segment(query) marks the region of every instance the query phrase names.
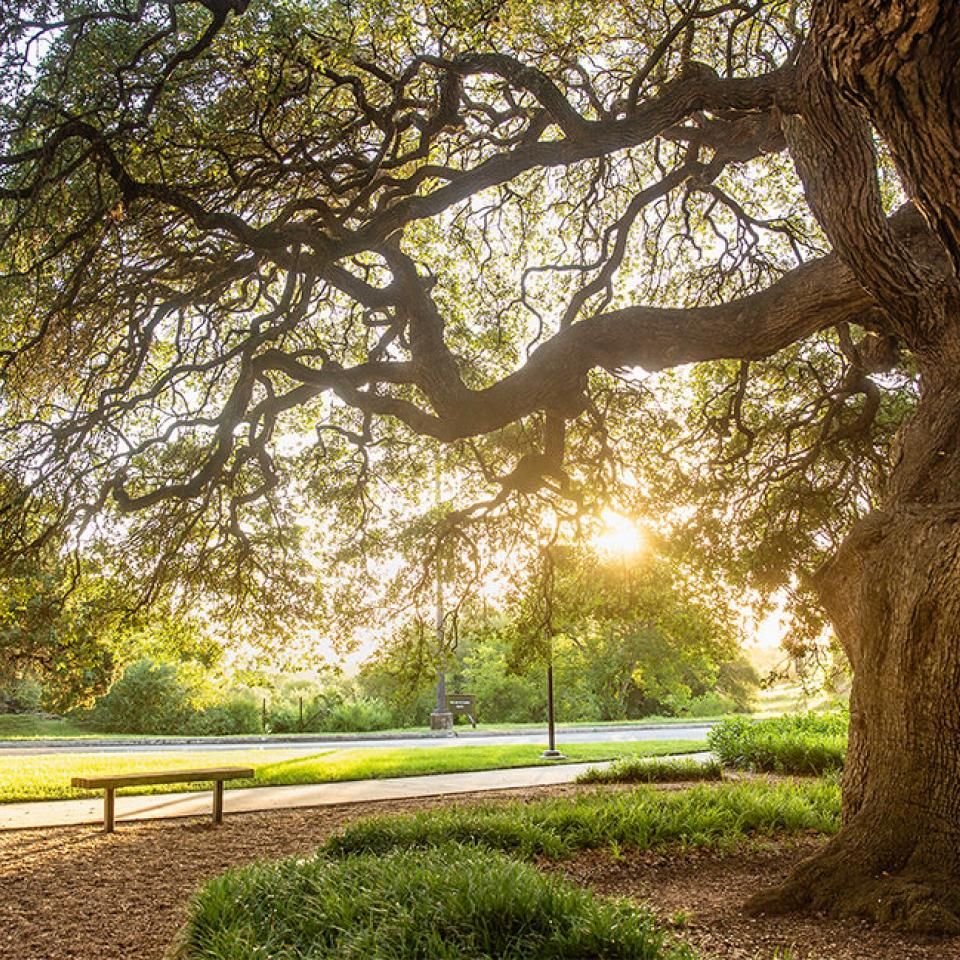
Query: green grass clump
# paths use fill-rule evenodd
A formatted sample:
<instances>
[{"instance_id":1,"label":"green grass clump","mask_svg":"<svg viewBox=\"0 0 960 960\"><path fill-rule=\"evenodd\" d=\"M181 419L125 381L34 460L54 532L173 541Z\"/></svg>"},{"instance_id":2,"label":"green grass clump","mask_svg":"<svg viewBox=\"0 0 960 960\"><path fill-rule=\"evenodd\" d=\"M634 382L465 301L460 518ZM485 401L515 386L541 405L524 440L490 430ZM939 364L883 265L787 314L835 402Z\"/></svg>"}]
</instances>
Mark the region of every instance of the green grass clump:
<instances>
[{"instance_id":1,"label":"green grass clump","mask_svg":"<svg viewBox=\"0 0 960 960\"><path fill-rule=\"evenodd\" d=\"M836 783L825 780L802 784L699 785L681 792L665 792L644 788L613 794L597 792L570 798L546 800L531 804L479 805L406 815L364 819L346 827L342 833L328 840L324 850L335 856L364 853L383 855L397 849L427 848L453 842L472 844L529 857L540 855L558 859L580 850L616 846L643 850L669 844L722 847L752 836L813 831L832 834L839 828L840 790Z\"/></svg>"},{"instance_id":2,"label":"green grass clump","mask_svg":"<svg viewBox=\"0 0 960 960\"><path fill-rule=\"evenodd\" d=\"M620 759L605 767L592 767L577 776L577 783L644 783L710 781L718 781L722 779L723 773L721 764L714 759L703 762L691 759L664 759L631 757Z\"/></svg>"},{"instance_id":3,"label":"green grass clump","mask_svg":"<svg viewBox=\"0 0 960 960\"><path fill-rule=\"evenodd\" d=\"M262 863L229 872L207 884L193 901L176 955L183 960L251 960L270 957L276 960L424 960L553 960L589 958L627 960L693 960L687 947L668 943L648 912L622 900L602 900L590 892L491 850L447 844L432 849L351 856L338 860L323 854L312 859Z\"/></svg>"},{"instance_id":4,"label":"green grass clump","mask_svg":"<svg viewBox=\"0 0 960 960\"><path fill-rule=\"evenodd\" d=\"M585 848L644 849L663 844L722 846L753 836L804 831L834 832L839 826L840 791L835 779L797 784L700 785L674 794L643 787L615 794L596 792L573 798L462 807L358 821L328 841L314 858L258 864L232 871L208 883L194 900L175 955L180 960L310 960L375 958L379 960L573 960L615 958L622 960L694 960L689 948L669 942L646 911L624 901L607 901L522 861L537 856L559 858Z\"/></svg>"},{"instance_id":5,"label":"green grass clump","mask_svg":"<svg viewBox=\"0 0 960 960\"><path fill-rule=\"evenodd\" d=\"M748 770L800 774L821 774L842 768L846 751L848 716L844 711L827 714L804 714L756 720L741 718L724 720L713 727L708 735L709 748L725 766Z\"/></svg>"}]
</instances>

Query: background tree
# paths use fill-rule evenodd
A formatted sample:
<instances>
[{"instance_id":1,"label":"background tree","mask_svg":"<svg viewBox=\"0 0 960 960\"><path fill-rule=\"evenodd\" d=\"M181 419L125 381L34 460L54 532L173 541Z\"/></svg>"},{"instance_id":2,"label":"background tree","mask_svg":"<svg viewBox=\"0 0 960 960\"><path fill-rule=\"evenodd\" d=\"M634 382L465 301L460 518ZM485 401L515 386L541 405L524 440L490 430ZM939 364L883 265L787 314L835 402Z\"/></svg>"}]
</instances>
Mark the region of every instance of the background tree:
<instances>
[{"instance_id":1,"label":"background tree","mask_svg":"<svg viewBox=\"0 0 960 960\"><path fill-rule=\"evenodd\" d=\"M39 686L33 707L59 711L87 702L107 687L113 674L115 653L112 641L122 615L115 604L109 584L91 577L78 581L69 569L53 564L43 565L23 560L5 571L0 580L0 691L12 691L25 681L31 681Z\"/></svg>"},{"instance_id":2,"label":"background tree","mask_svg":"<svg viewBox=\"0 0 960 960\"><path fill-rule=\"evenodd\" d=\"M3 204L0 447L7 471L29 495L3 507L4 530L27 526L42 503L43 527L156 544L154 573L207 575L257 596L302 550L283 534L301 501L323 502L329 529L357 554L361 526L382 539L394 498L411 499L424 437L445 443L476 503L459 506L435 531L466 546L520 505L573 522L611 494L623 428L614 415L639 388L628 370L656 371L692 362L739 361L727 410L746 444L753 429L742 413L755 363L793 349L783 382L820 401L794 408L777 460L795 460L793 472L772 471L763 537L782 529L778 576L790 569L797 512L791 477L808 474L798 492L834 489L817 518L804 509L800 526L828 558L811 579L855 670L842 832L781 890L756 901L764 910L809 905L878 916L913 928L960 929L960 641L956 492L960 483L958 356L960 9L948 0L824 0L756 3L444 2L402 7L378 0L302 5L78 2L17 4L0 26L0 197ZM892 384L906 399L884 405L882 391ZM874 130L897 172L879 157ZM889 433L915 404L892 445ZM893 210L899 188L912 201Z\"/></svg>"},{"instance_id":3,"label":"background tree","mask_svg":"<svg viewBox=\"0 0 960 960\"><path fill-rule=\"evenodd\" d=\"M558 718L562 721L597 721L635 719L656 714L716 714L747 709L760 680L741 654L731 609L721 603L708 604L684 583L667 559L649 555L626 562L602 558L589 548L573 547L554 552L556 565L550 597L551 625L547 633L537 615L542 603L542 585L534 567L511 593L492 602L470 605L458 614L455 637L444 663L451 683L476 696L482 722L542 722L546 709L545 671L549 656L553 660ZM372 695L401 707L398 722L421 723L435 702L435 653L428 637L411 625L382 646L360 671L361 686Z\"/></svg>"}]
</instances>

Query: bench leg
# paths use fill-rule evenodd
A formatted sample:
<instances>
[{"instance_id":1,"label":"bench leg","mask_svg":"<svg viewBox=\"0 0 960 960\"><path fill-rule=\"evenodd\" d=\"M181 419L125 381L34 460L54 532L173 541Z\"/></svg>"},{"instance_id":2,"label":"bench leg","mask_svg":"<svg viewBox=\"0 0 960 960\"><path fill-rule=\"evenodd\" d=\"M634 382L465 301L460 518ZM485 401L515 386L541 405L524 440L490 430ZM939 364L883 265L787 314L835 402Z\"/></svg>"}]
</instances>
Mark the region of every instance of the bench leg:
<instances>
[{"instance_id":1,"label":"bench leg","mask_svg":"<svg viewBox=\"0 0 960 960\"><path fill-rule=\"evenodd\" d=\"M213 820L214 824L222 824L223 820L223 807L224 785L222 780L217 780L214 787L213 808Z\"/></svg>"},{"instance_id":2,"label":"bench leg","mask_svg":"<svg viewBox=\"0 0 960 960\"><path fill-rule=\"evenodd\" d=\"M104 830L107 834L115 831L115 788L105 787L104 806Z\"/></svg>"}]
</instances>

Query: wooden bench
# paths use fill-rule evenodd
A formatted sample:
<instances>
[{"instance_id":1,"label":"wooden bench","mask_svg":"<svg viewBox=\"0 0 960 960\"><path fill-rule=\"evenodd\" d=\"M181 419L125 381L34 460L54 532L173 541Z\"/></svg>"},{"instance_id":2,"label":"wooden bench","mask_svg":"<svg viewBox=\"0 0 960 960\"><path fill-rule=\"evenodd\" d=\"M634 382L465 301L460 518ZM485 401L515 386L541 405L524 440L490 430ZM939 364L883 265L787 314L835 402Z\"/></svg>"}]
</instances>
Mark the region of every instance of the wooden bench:
<instances>
[{"instance_id":1,"label":"wooden bench","mask_svg":"<svg viewBox=\"0 0 960 960\"><path fill-rule=\"evenodd\" d=\"M223 819L223 781L241 778L254 778L254 769L232 766L225 767L156 772L147 772L95 777L74 777L71 781L72 786L87 789L104 789L104 832L113 833L115 828L115 792L117 788L145 785L191 782L213 781L215 785L213 797L213 823L220 824Z\"/></svg>"}]
</instances>

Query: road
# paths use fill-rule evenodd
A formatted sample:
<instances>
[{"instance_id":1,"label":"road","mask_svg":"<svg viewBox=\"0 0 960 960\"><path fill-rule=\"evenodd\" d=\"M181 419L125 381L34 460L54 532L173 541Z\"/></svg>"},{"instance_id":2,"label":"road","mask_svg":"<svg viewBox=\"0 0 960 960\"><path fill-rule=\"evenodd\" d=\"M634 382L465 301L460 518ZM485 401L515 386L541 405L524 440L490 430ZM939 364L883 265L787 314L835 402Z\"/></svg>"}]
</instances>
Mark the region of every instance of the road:
<instances>
[{"instance_id":1,"label":"road","mask_svg":"<svg viewBox=\"0 0 960 960\"><path fill-rule=\"evenodd\" d=\"M161 752L180 752L256 750L268 755L272 752L293 753L307 755L327 749L380 748L434 749L468 745L546 744L546 728L539 731L492 732L466 731L454 736L372 736L368 738L356 738L346 735L289 740L273 740L232 738L228 741L166 740L162 742L82 740L68 741L0 741L0 758L7 757L67 753L90 754L119 754ZM712 724L704 722L601 728L559 728L557 732L558 747L565 743L604 742L618 741L697 740L705 738Z\"/></svg>"}]
</instances>

